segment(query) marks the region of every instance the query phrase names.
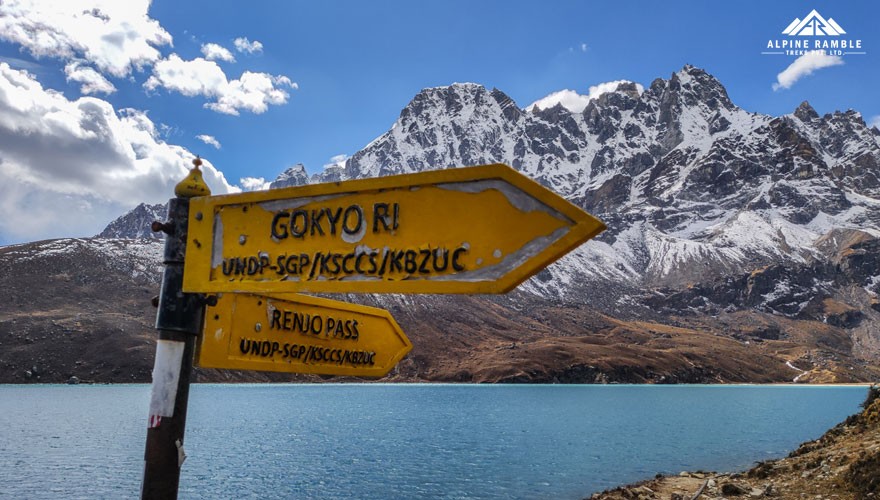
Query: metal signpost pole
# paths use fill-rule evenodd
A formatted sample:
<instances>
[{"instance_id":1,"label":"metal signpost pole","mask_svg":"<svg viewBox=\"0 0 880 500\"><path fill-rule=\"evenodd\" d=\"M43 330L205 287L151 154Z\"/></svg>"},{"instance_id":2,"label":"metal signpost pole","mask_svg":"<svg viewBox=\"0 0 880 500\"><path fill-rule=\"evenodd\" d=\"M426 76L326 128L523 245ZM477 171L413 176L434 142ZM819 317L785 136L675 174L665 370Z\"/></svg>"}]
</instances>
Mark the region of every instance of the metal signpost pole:
<instances>
[{"instance_id":1,"label":"metal signpost pole","mask_svg":"<svg viewBox=\"0 0 880 500\"><path fill-rule=\"evenodd\" d=\"M202 161L197 157L190 175L175 188L176 198L170 200L167 223L153 222L153 230L165 232L164 269L157 315L156 326L159 333L154 368L145 455L145 463L141 499L177 499L181 466L186 456L183 449L186 416L195 342L202 329L205 302L201 295L182 292L190 197L210 194L202 179L198 167Z\"/></svg>"},{"instance_id":2,"label":"metal signpost pole","mask_svg":"<svg viewBox=\"0 0 880 500\"><path fill-rule=\"evenodd\" d=\"M154 231L166 232L165 267L156 326L159 332L153 378L141 499L176 499L182 462L186 411L195 344L205 325L205 304L214 306L207 319L212 339L202 338L198 363L205 367L373 377L383 377L413 346L387 311L288 294L295 292L390 293L505 293L606 228L604 223L506 165L500 164L211 197L198 169L201 162L197 157L189 177L176 186L167 223L154 223ZM202 293L226 293L206 301Z\"/></svg>"}]
</instances>

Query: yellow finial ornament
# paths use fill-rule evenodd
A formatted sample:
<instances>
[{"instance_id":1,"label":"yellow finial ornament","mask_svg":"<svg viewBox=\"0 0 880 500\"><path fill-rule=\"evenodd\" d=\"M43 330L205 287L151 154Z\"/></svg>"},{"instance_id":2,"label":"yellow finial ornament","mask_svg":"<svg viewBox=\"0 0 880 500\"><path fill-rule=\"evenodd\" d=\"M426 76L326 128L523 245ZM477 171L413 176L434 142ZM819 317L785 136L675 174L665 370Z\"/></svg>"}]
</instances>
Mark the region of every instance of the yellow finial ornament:
<instances>
[{"instance_id":1,"label":"yellow finial ornament","mask_svg":"<svg viewBox=\"0 0 880 500\"><path fill-rule=\"evenodd\" d=\"M186 178L175 186L175 195L180 198L190 198L200 196L207 196L211 194L210 190L205 183L201 172L199 168L203 163L198 154L193 161L194 167Z\"/></svg>"}]
</instances>

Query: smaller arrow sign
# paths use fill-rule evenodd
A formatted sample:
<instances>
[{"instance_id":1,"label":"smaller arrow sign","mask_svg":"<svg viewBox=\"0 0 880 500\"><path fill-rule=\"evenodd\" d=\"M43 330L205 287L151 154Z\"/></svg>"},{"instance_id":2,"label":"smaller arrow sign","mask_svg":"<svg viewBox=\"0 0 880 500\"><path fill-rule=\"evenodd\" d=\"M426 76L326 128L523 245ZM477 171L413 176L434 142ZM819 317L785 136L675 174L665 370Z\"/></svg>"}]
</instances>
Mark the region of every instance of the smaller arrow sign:
<instances>
[{"instance_id":1,"label":"smaller arrow sign","mask_svg":"<svg viewBox=\"0 0 880 500\"><path fill-rule=\"evenodd\" d=\"M207 308L204 332L198 346L197 365L206 368L232 369L370 377L383 377L411 350L412 345L388 311L380 309L302 295L262 296L247 294L221 294L216 306Z\"/></svg>"}]
</instances>

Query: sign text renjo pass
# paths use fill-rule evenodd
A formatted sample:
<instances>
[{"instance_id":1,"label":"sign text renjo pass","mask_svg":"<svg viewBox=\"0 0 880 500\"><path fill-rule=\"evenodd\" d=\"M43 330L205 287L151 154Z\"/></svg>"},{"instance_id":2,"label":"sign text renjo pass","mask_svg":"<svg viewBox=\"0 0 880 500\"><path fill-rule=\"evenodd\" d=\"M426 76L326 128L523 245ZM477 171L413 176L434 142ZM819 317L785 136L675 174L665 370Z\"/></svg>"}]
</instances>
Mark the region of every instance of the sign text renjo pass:
<instances>
[{"instance_id":1,"label":"sign text renjo pass","mask_svg":"<svg viewBox=\"0 0 880 500\"><path fill-rule=\"evenodd\" d=\"M553 261L605 229L603 223L567 201L505 165L487 165L389 177L192 199L183 288L189 292L240 292L269 293L300 292L471 293L505 293Z\"/></svg>"},{"instance_id":2,"label":"sign text renjo pass","mask_svg":"<svg viewBox=\"0 0 880 500\"><path fill-rule=\"evenodd\" d=\"M217 305L207 309L204 332L197 345L199 367L214 368L378 377L386 375L413 347L389 312L380 309L296 294L277 296L264 296L225 293L220 295Z\"/></svg>"}]
</instances>

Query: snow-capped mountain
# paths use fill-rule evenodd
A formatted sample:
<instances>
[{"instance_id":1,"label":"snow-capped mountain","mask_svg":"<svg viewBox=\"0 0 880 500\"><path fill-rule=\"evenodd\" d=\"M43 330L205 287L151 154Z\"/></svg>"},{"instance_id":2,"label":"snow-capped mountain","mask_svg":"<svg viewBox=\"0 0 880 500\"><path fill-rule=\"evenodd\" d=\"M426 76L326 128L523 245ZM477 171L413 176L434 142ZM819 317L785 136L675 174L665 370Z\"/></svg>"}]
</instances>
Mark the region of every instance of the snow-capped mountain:
<instances>
[{"instance_id":1,"label":"snow-capped mountain","mask_svg":"<svg viewBox=\"0 0 880 500\"><path fill-rule=\"evenodd\" d=\"M309 183L309 176L304 165L299 163L287 169L281 174L274 181L270 183L270 189L274 189L286 187L304 185Z\"/></svg>"},{"instance_id":2,"label":"snow-capped mountain","mask_svg":"<svg viewBox=\"0 0 880 500\"><path fill-rule=\"evenodd\" d=\"M149 239L162 240L164 235L161 233L154 233L150 227L152 222L165 220L167 212L167 204L160 204L150 205L142 203L129 212L111 222L96 238Z\"/></svg>"},{"instance_id":3,"label":"snow-capped mountain","mask_svg":"<svg viewBox=\"0 0 880 500\"><path fill-rule=\"evenodd\" d=\"M526 282L511 297L366 296L349 299L392 310L416 337L423 337L403 369L417 379L539 381L754 381L763 380L836 381L865 379L880 355L880 131L868 127L858 111L818 115L806 101L790 114L777 117L748 112L733 104L721 83L702 69L686 66L666 79L657 79L646 88L626 81L574 111L561 105L521 107L501 91L470 83L424 89L405 107L391 129L346 160L310 177L302 164L289 168L272 183L273 188L492 163L507 163L602 219L609 229ZM101 233L123 238L149 235L150 218L141 206ZM463 336L462 324L474 325Z\"/></svg>"},{"instance_id":4,"label":"snow-capped mountain","mask_svg":"<svg viewBox=\"0 0 880 500\"><path fill-rule=\"evenodd\" d=\"M596 279L622 281L639 287L674 286L752 270L771 263L801 263L820 256L814 244L833 228L857 228L877 237L880 218L880 141L880 132L869 128L856 111L819 116L806 101L790 115L775 117L747 112L732 103L721 83L702 69L686 66L668 79L657 79L641 93L635 84L625 83L591 101L582 112L572 112L560 104L546 109L522 109L501 91L474 84L460 84L423 90L404 108L392 128L346 161L343 168L312 176L307 182L360 178L498 162L511 165L606 221L610 230L548 270L553 279L531 280L525 288L540 294L565 294L568 284L589 283Z\"/></svg>"}]
</instances>

